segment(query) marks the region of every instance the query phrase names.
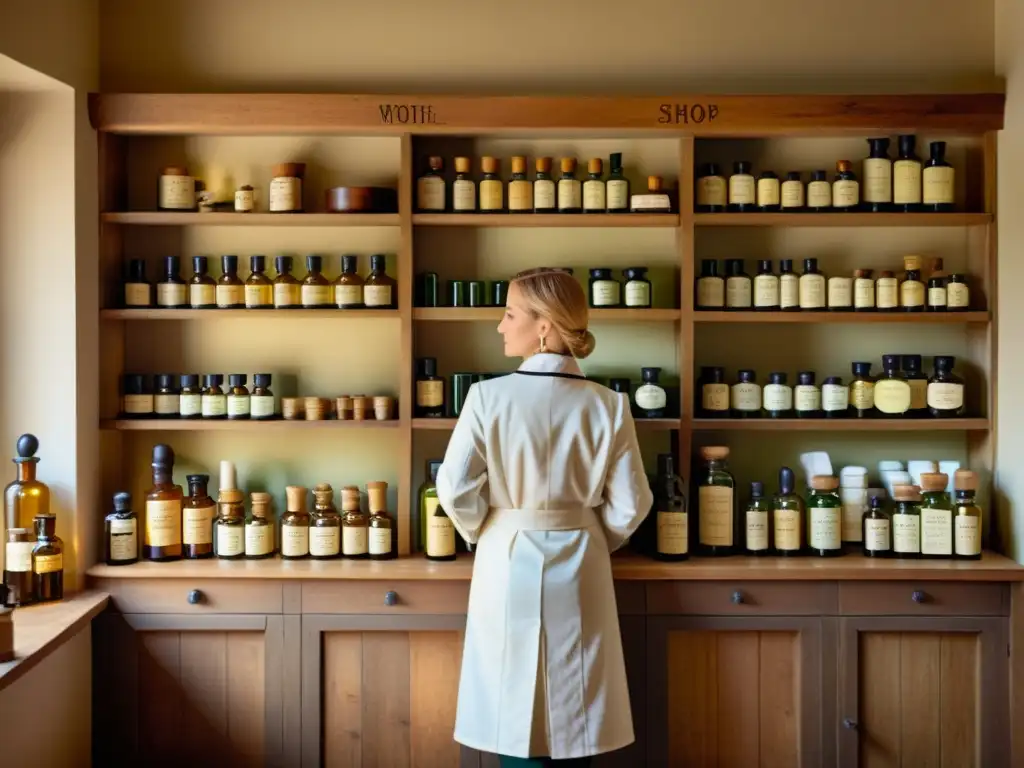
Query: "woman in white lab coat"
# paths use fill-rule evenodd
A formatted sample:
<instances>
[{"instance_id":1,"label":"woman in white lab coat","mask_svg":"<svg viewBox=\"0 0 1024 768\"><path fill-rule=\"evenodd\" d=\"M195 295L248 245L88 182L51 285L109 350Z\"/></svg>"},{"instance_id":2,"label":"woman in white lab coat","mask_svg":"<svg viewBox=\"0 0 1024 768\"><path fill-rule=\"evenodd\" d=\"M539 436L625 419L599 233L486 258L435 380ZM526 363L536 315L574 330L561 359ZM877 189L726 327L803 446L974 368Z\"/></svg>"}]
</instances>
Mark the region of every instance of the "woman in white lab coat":
<instances>
[{"instance_id":1,"label":"woman in white lab coat","mask_svg":"<svg viewBox=\"0 0 1024 768\"><path fill-rule=\"evenodd\" d=\"M506 356L524 358L516 373L472 385L437 476L438 499L463 537L476 545L454 739L469 747L501 755L502 765L587 766L591 756L632 744L634 736L609 554L623 545L647 515L652 501L627 397L585 379L576 360L589 356L596 342L589 330L585 292L572 276L562 270L533 270L517 276L510 285L504 318L498 327Z\"/></svg>"}]
</instances>

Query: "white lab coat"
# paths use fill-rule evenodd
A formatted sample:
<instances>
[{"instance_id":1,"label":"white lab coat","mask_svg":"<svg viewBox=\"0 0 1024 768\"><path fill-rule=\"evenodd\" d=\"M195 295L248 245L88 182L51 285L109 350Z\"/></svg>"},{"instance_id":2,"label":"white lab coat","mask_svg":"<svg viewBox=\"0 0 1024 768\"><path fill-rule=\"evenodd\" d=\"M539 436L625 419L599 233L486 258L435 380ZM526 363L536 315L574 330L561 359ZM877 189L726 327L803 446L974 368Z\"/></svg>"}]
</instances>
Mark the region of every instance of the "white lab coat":
<instances>
[{"instance_id":1,"label":"white lab coat","mask_svg":"<svg viewBox=\"0 0 1024 768\"><path fill-rule=\"evenodd\" d=\"M627 397L584 379L574 358L544 352L527 359L516 373L472 385L437 477L438 500L465 539L476 544L454 739L474 749L517 757L548 756L562 760L608 752L633 743L634 736L609 555L623 544L648 514L652 499L640 454Z\"/></svg>"}]
</instances>

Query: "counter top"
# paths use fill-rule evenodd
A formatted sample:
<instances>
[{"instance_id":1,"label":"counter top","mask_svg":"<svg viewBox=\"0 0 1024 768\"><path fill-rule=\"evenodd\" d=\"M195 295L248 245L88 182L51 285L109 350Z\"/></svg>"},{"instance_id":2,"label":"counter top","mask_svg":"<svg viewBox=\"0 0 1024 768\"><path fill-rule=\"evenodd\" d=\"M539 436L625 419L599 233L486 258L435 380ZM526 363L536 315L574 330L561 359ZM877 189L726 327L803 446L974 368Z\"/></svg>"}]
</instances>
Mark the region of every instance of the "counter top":
<instances>
[{"instance_id":1,"label":"counter top","mask_svg":"<svg viewBox=\"0 0 1024 768\"><path fill-rule=\"evenodd\" d=\"M986 551L980 561L874 559L855 554L834 558L759 558L740 556L724 558L696 558L680 563L657 562L629 552L612 557L614 576L618 580L771 581L869 581L932 580L997 582L1024 581L1024 568L1005 556ZM466 555L453 562L431 562L420 556L409 556L388 561L316 560L287 561L278 558L252 561L204 560L185 560L166 563L142 562L128 566L95 565L87 571L90 578L97 579L216 579L317 580L469 580L472 574L473 556Z\"/></svg>"}]
</instances>

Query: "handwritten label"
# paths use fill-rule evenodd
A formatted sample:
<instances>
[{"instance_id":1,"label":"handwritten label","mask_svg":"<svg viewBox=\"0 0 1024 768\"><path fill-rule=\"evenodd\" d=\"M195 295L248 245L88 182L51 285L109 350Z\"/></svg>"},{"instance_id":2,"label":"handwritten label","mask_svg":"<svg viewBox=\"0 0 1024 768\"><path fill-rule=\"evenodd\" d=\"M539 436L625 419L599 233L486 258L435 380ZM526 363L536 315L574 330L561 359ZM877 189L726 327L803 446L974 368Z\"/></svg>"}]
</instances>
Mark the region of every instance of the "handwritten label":
<instances>
[{"instance_id":1,"label":"handwritten label","mask_svg":"<svg viewBox=\"0 0 1024 768\"><path fill-rule=\"evenodd\" d=\"M379 109L382 124L439 124L433 105L413 104L380 104Z\"/></svg>"},{"instance_id":2,"label":"handwritten label","mask_svg":"<svg viewBox=\"0 0 1024 768\"><path fill-rule=\"evenodd\" d=\"M696 103L692 104L660 104L659 111L658 124L701 124L705 122L712 122L718 117L719 107L715 104L707 104Z\"/></svg>"}]
</instances>

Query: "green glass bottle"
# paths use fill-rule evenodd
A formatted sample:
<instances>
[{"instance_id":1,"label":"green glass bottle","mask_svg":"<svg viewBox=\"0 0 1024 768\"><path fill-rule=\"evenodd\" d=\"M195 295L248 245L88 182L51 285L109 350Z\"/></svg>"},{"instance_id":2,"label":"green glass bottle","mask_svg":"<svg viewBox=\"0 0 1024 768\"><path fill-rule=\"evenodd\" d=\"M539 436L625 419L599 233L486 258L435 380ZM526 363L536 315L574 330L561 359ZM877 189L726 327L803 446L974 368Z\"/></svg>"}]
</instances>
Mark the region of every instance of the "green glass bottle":
<instances>
[{"instance_id":1,"label":"green glass bottle","mask_svg":"<svg viewBox=\"0 0 1024 768\"><path fill-rule=\"evenodd\" d=\"M699 449L704 463L698 481L697 525L698 529L697 543L700 554L711 556L727 556L736 553L738 520L735 507L735 480L728 467L729 448L722 446L706 446Z\"/></svg>"},{"instance_id":2,"label":"green glass bottle","mask_svg":"<svg viewBox=\"0 0 1024 768\"><path fill-rule=\"evenodd\" d=\"M921 499L920 490L917 486L907 485L893 487L893 496L895 507L892 516L893 544L893 555L899 558L920 558L921 532Z\"/></svg>"},{"instance_id":3,"label":"green glass bottle","mask_svg":"<svg viewBox=\"0 0 1024 768\"><path fill-rule=\"evenodd\" d=\"M423 551L427 559L438 561L450 561L456 559L456 544L457 538L453 523L439 503L436 485L437 474L442 463L442 460L429 460L428 465L428 478L420 488L418 509L419 521L413 528L419 532L418 550Z\"/></svg>"},{"instance_id":4,"label":"green glass bottle","mask_svg":"<svg viewBox=\"0 0 1024 768\"><path fill-rule=\"evenodd\" d=\"M808 545L811 554L823 557L834 557L842 555L841 530L841 520L842 504L837 491L840 480L831 476L813 476L810 481L810 493L807 504L808 520Z\"/></svg>"},{"instance_id":5,"label":"green glass bottle","mask_svg":"<svg viewBox=\"0 0 1024 768\"><path fill-rule=\"evenodd\" d=\"M863 552L866 557L889 557L892 550L892 534L890 517L884 508L882 498L877 496L871 496L869 506L865 511L862 518L862 530Z\"/></svg>"},{"instance_id":6,"label":"green glass bottle","mask_svg":"<svg viewBox=\"0 0 1024 768\"><path fill-rule=\"evenodd\" d=\"M803 499L795 493L795 475L790 467L781 467L779 478L779 493L774 499L772 513L772 537L774 544L774 553L779 556L801 556L805 547L804 524L805 511Z\"/></svg>"},{"instance_id":7,"label":"green glass bottle","mask_svg":"<svg viewBox=\"0 0 1024 768\"><path fill-rule=\"evenodd\" d=\"M954 474L955 500L954 537L954 554L957 559L982 559L982 512L975 500L978 478L977 473L969 470L957 470Z\"/></svg>"},{"instance_id":8,"label":"green glass bottle","mask_svg":"<svg viewBox=\"0 0 1024 768\"><path fill-rule=\"evenodd\" d=\"M675 457L671 454L658 454L658 474L654 489L654 513L656 517L657 536L655 558L664 561L683 561L689 558L689 534L688 515L681 480L675 470Z\"/></svg>"},{"instance_id":9,"label":"green glass bottle","mask_svg":"<svg viewBox=\"0 0 1024 768\"><path fill-rule=\"evenodd\" d=\"M953 554L953 504L947 492L948 476L943 473L923 473L920 478L922 493L920 516L921 520L921 557L926 558L951 558Z\"/></svg>"},{"instance_id":10,"label":"green glass bottle","mask_svg":"<svg viewBox=\"0 0 1024 768\"><path fill-rule=\"evenodd\" d=\"M769 499L764 498L763 482L751 482L750 491L750 499L747 505L744 516L745 534L745 548L747 556L762 556L771 554L771 537L772 527L770 523L772 505Z\"/></svg>"}]
</instances>

